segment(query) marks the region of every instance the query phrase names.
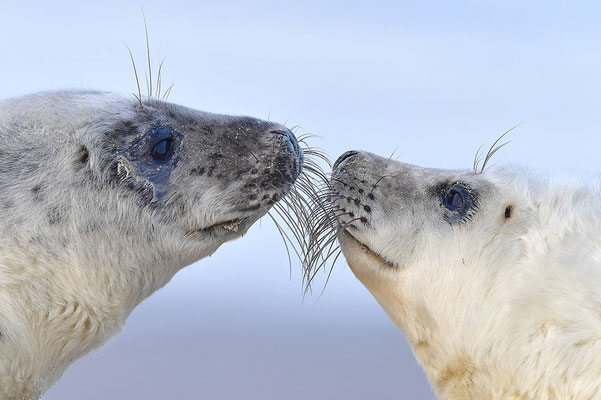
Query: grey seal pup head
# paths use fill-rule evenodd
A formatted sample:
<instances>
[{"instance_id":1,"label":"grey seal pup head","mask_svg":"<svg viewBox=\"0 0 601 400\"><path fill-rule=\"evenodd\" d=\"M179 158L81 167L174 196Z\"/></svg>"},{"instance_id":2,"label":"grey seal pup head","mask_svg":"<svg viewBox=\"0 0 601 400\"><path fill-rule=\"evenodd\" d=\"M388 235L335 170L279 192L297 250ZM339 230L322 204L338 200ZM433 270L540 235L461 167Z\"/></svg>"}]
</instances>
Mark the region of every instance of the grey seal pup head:
<instances>
[{"instance_id":1,"label":"grey seal pup head","mask_svg":"<svg viewBox=\"0 0 601 400\"><path fill-rule=\"evenodd\" d=\"M59 377L71 362L118 331L133 308L169 280L181 268L212 253L223 243L241 236L278 201L290 191L303 166L303 154L293 134L282 125L253 118L212 114L153 99L141 103L132 97L93 91L43 92L0 102L0 289L0 393L2 398L27 398L37 396Z\"/></svg>"},{"instance_id":2,"label":"grey seal pup head","mask_svg":"<svg viewBox=\"0 0 601 400\"><path fill-rule=\"evenodd\" d=\"M572 178L549 178L516 166L500 166L483 171L431 169L396 161L365 152L353 151L344 154L334 163L328 194L334 233L351 270L373 295L391 318L401 329L441 399L487 398L540 399L601 397L601 343L599 339L601 292L601 210L599 182L591 183Z\"/></svg>"},{"instance_id":3,"label":"grey seal pup head","mask_svg":"<svg viewBox=\"0 0 601 400\"><path fill-rule=\"evenodd\" d=\"M285 126L248 117L235 117L202 112L158 100L150 100L140 107L133 98L98 92L46 92L0 103L0 124L3 146L0 162L0 201L5 210L4 221L13 222L13 236L24 234L34 225L36 231L49 231L56 235L75 236L75 231L89 234L103 230L103 224L111 224L121 234L145 232L156 246L168 239L181 245L178 257L186 254L195 259L202 258L224 242L241 235L277 201L288 192L301 171L303 156L294 136ZM33 240L42 248L50 244Z\"/></svg>"}]
</instances>

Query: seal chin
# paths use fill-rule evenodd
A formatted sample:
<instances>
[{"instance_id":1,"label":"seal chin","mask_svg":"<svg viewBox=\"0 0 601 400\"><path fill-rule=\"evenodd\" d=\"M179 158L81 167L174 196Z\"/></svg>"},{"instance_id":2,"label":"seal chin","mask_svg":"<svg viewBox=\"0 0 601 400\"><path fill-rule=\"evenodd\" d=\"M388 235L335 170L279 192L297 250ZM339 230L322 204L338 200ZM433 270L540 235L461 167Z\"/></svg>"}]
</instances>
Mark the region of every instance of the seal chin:
<instances>
[{"instance_id":1,"label":"seal chin","mask_svg":"<svg viewBox=\"0 0 601 400\"><path fill-rule=\"evenodd\" d=\"M389 260L379 253L374 251L365 244L360 241L351 234L345 229L340 231L338 235L338 239L343 251L345 250L345 248L351 247L359 250L369 258L387 267L398 268L398 265Z\"/></svg>"}]
</instances>

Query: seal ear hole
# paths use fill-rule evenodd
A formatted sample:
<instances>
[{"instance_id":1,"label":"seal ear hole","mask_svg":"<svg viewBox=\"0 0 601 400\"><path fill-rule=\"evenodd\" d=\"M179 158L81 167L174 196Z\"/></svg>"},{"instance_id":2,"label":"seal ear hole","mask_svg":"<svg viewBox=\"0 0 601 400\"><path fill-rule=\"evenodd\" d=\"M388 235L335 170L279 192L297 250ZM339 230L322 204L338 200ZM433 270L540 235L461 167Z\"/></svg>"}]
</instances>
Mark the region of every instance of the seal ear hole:
<instances>
[{"instance_id":1,"label":"seal ear hole","mask_svg":"<svg viewBox=\"0 0 601 400\"><path fill-rule=\"evenodd\" d=\"M509 205L505 208L504 215L505 220L511 219L513 211L513 206Z\"/></svg>"},{"instance_id":2,"label":"seal ear hole","mask_svg":"<svg viewBox=\"0 0 601 400\"><path fill-rule=\"evenodd\" d=\"M87 166L89 162L89 151L86 146L82 145L79 149L77 154L76 159L79 164L83 166Z\"/></svg>"}]
</instances>

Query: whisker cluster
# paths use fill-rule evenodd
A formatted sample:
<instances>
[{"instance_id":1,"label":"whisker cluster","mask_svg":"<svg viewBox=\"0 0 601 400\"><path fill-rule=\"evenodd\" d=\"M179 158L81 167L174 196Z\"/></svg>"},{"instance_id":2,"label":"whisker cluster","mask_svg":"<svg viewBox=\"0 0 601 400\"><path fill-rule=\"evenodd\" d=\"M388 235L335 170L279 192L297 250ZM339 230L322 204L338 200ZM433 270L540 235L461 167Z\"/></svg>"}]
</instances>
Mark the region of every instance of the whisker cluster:
<instances>
[{"instance_id":1,"label":"whisker cluster","mask_svg":"<svg viewBox=\"0 0 601 400\"><path fill-rule=\"evenodd\" d=\"M307 142L313 135L301 135L297 139L304 153L304 168L288 195L274 205L269 214L284 241L291 267L293 253L300 260L303 271L303 285L305 294L311 290L311 285L320 270L326 271L327 275L324 289L332 272L333 267L341 253L337 240L337 234L342 228L336 217L336 211L331 202L332 192L328 177L329 173L324 172L324 166L331 169L331 162L322 150L310 146Z\"/></svg>"}]
</instances>

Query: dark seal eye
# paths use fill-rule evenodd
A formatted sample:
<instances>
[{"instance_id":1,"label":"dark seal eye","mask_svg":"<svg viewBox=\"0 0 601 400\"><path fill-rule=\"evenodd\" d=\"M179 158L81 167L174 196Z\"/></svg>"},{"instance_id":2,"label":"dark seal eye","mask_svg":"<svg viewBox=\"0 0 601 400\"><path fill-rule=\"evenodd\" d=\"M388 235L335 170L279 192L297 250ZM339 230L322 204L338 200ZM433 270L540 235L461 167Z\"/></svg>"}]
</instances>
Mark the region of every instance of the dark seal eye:
<instances>
[{"instance_id":1,"label":"dark seal eye","mask_svg":"<svg viewBox=\"0 0 601 400\"><path fill-rule=\"evenodd\" d=\"M464 193L462 193L466 191L461 188L456 187L451 189L447 191L443 197L443 201L442 202L444 207L451 211L455 211L464 207L465 204Z\"/></svg>"},{"instance_id":2,"label":"dark seal eye","mask_svg":"<svg viewBox=\"0 0 601 400\"><path fill-rule=\"evenodd\" d=\"M173 146L173 138L166 138L156 143L151 152L151 157L156 161L164 161L168 159L171 154Z\"/></svg>"},{"instance_id":3,"label":"dark seal eye","mask_svg":"<svg viewBox=\"0 0 601 400\"><path fill-rule=\"evenodd\" d=\"M445 211L445 215L444 218L449 222L455 222L462 221L475 207L475 201L470 192L462 186L454 185L447 189L441 194L440 203Z\"/></svg>"}]
</instances>

